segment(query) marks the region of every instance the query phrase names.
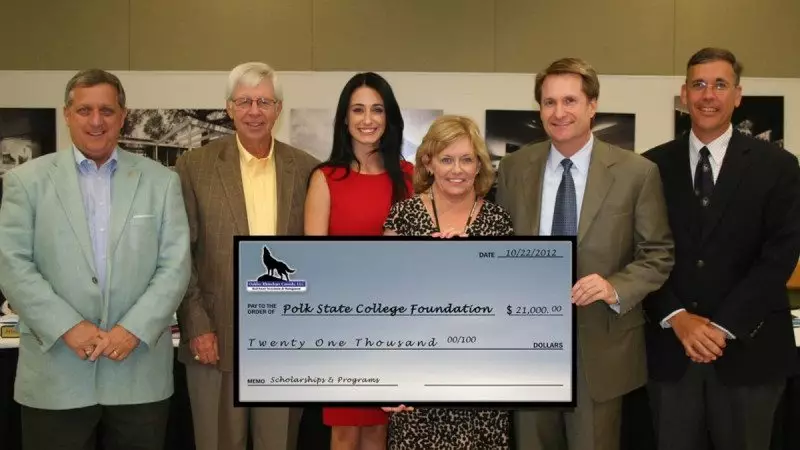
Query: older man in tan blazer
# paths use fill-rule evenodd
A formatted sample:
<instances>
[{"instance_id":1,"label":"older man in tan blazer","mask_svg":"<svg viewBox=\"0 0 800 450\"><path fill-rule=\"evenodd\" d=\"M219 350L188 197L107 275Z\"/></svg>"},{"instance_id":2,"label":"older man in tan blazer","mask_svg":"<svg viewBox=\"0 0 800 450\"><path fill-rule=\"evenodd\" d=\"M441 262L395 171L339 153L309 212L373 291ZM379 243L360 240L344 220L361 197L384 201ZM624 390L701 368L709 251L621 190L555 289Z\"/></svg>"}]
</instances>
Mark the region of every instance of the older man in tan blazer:
<instances>
[{"instance_id":1,"label":"older man in tan blazer","mask_svg":"<svg viewBox=\"0 0 800 450\"><path fill-rule=\"evenodd\" d=\"M286 408L233 408L233 347L235 339L233 327L233 235L302 235L304 205L309 174L319 162L306 153L274 139L272 129L282 109L282 93L275 72L264 63L245 63L233 69L229 76L227 90L227 112L233 118L236 135L219 139L203 147L186 153L177 162L176 169L181 179L191 234L193 269L188 291L178 312L181 336L180 360L186 364L188 385L198 450L244 450L251 431L254 450L286 450L295 448L300 412Z\"/></svg>"},{"instance_id":2,"label":"older man in tan blazer","mask_svg":"<svg viewBox=\"0 0 800 450\"><path fill-rule=\"evenodd\" d=\"M572 450L613 450L619 448L622 395L644 385L647 378L641 300L665 282L673 266L673 244L657 167L643 157L595 139L591 129L599 94L599 82L595 71L584 61L570 58L557 61L536 77L536 100L540 104L542 122L551 140L526 147L504 158L499 167L497 201L511 213L516 233L522 235L577 235L577 281L572 290L572 301L577 307L577 407L573 412L519 411L515 418L517 448L527 450L546 450L568 448Z\"/></svg>"}]
</instances>

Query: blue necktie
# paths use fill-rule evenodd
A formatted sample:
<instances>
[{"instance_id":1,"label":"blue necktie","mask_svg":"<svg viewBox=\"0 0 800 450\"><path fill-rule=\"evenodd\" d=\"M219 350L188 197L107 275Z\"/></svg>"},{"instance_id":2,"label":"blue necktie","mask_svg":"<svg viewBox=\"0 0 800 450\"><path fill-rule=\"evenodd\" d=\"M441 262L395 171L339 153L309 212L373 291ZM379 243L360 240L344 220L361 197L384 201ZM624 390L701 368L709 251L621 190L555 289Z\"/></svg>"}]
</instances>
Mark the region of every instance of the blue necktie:
<instances>
[{"instance_id":1,"label":"blue necktie","mask_svg":"<svg viewBox=\"0 0 800 450\"><path fill-rule=\"evenodd\" d=\"M561 181L557 191L551 234L554 236L577 236L577 205L574 181L570 171L573 164L571 160L564 159L560 162L564 169Z\"/></svg>"}]
</instances>

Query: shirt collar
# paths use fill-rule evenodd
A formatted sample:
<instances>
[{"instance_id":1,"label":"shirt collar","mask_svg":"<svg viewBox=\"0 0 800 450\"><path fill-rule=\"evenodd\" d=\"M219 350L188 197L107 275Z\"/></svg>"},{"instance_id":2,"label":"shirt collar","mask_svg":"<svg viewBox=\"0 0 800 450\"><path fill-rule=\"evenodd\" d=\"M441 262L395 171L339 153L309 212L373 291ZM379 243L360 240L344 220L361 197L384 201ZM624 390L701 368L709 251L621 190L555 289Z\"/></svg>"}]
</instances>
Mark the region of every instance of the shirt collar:
<instances>
[{"instance_id":1,"label":"shirt collar","mask_svg":"<svg viewBox=\"0 0 800 450\"><path fill-rule=\"evenodd\" d=\"M577 152L569 158L572 162L575 169L580 173L588 173L593 145L594 139L593 134L590 134L590 137L586 144ZM560 166L561 162L565 157L556 148L551 141L550 152L548 158L547 165L550 170L555 170Z\"/></svg>"},{"instance_id":2,"label":"shirt collar","mask_svg":"<svg viewBox=\"0 0 800 450\"><path fill-rule=\"evenodd\" d=\"M689 141L690 143L690 150L699 160L699 152L702 147L707 147L713 160L718 163L722 161L726 152L729 143L732 137L733 131L732 125L729 124L728 129L720 136L707 144L703 144L695 134L693 130L690 133Z\"/></svg>"},{"instance_id":3,"label":"shirt collar","mask_svg":"<svg viewBox=\"0 0 800 450\"><path fill-rule=\"evenodd\" d=\"M73 144L73 152L76 162L80 170L88 170L92 168L92 166L96 167L95 163L89 159ZM108 166L111 171L113 171L116 169L118 162L118 147L115 147L111 154L109 158L100 168Z\"/></svg>"},{"instance_id":4,"label":"shirt collar","mask_svg":"<svg viewBox=\"0 0 800 450\"><path fill-rule=\"evenodd\" d=\"M249 165L255 161L268 161L273 158L274 150L274 144L275 142L274 137L271 137L271 141L270 150L266 158L257 158L247 151L241 142L237 132L236 137L236 141L240 156L240 161L242 161L245 165Z\"/></svg>"}]
</instances>

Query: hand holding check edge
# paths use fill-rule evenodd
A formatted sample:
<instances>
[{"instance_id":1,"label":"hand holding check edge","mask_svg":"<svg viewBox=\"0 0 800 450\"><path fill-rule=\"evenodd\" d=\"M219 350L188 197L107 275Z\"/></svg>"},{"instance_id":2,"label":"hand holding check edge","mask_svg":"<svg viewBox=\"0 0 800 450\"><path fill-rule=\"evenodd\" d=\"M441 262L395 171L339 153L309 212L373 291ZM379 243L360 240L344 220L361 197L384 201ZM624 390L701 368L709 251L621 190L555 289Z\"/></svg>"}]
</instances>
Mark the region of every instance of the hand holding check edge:
<instances>
[{"instance_id":1,"label":"hand holding check edge","mask_svg":"<svg viewBox=\"0 0 800 450\"><path fill-rule=\"evenodd\" d=\"M437 231L432 233L430 237L436 238L449 239L455 237L461 237L463 238L468 237L468 234L462 231L457 230L453 228L443 231Z\"/></svg>"},{"instance_id":2,"label":"hand holding check edge","mask_svg":"<svg viewBox=\"0 0 800 450\"><path fill-rule=\"evenodd\" d=\"M384 412L391 413L409 412L414 411L414 407L402 405L402 404L395 407L381 407L381 408Z\"/></svg>"},{"instance_id":3,"label":"hand holding check edge","mask_svg":"<svg viewBox=\"0 0 800 450\"><path fill-rule=\"evenodd\" d=\"M597 274L590 274L578 280L573 287L571 293L572 303L578 306L586 306L596 301L601 300L610 305L618 303L616 291L612 285L604 278Z\"/></svg>"}]
</instances>

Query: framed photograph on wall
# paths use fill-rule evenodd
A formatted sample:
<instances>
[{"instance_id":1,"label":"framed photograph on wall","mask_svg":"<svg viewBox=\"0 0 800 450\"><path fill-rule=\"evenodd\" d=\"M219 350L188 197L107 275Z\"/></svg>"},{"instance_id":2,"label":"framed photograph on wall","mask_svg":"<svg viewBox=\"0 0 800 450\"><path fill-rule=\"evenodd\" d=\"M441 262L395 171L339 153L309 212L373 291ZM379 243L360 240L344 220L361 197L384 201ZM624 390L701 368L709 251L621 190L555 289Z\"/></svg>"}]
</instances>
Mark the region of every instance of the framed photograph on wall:
<instances>
[{"instance_id":1,"label":"framed photograph on wall","mask_svg":"<svg viewBox=\"0 0 800 450\"><path fill-rule=\"evenodd\" d=\"M485 127L486 143L493 160L498 161L507 154L511 153L528 144L541 142L548 139L547 135L542 124L539 111L531 110L486 110ZM597 138L625 149L634 150L635 138L635 114L627 113L610 113L598 112L594 120L593 132Z\"/></svg>"},{"instance_id":2,"label":"framed photograph on wall","mask_svg":"<svg viewBox=\"0 0 800 450\"><path fill-rule=\"evenodd\" d=\"M784 148L784 96L743 96L740 106L735 109L731 120L735 130L747 135L766 141L771 142L779 147ZM689 133L691 126L691 120L687 108L681 101L680 96L674 96L675 139Z\"/></svg>"},{"instance_id":3,"label":"framed photograph on wall","mask_svg":"<svg viewBox=\"0 0 800 450\"><path fill-rule=\"evenodd\" d=\"M0 177L7 171L36 157L56 151L56 108L0 108Z\"/></svg>"},{"instance_id":4,"label":"framed photograph on wall","mask_svg":"<svg viewBox=\"0 0 800 450\"><path fill-rule=\"evenodd\" d=\"M548 137L543 127L539 111L533 110L486 110L485 127L486 142L495 170L503 156L514 152L526 145L546 141ZM610 113L598 112L595 117L592 129L597 138L628 150L634 150L635 140L635 114L629 113ZM487 196L490 201L494 199L495 189L494 186Z\"/></svg>"},{"instance_id":5,"label":"framed photograph on wall","mask_svg":"<svg viewBox=\"0 0 800 450\"><path fill-rule=\"evenodd\" d=\"M130 109L128 113L119 141L119 147L158 161L168 167L173 167L178 157L185 152L203 146L220 137L235 133L233 122L224 109Z\"/></svg>"},{"instance_id":6,"label":"framed photograph on wall","mask_svg":"<svg viewBox=\"0 0 800 450\"><path fill-rule=\"evenodd\" d=\"M290 144L307 152L321 161L325 161L330 156L333 140L333 126L335 111L331 109L305 108L292 108L290 115ZM425 109L401 109L404 125L402 154L407 161L413 163L417 149L432 122L439 116L443 114L443 110Z\"/></svg>"},{"instance_id":7,"label":"framed photograph on wall","mask_svg":"<svg viewBox=\"0 0 800 450\"><path fill-rule=\"evenodd\" d=\"M0 108L0 203L2 203L2 177L8 171L33 159L56 151L56 108ZM19 336L17 327L18 317L0 292L0 338L14 338Z\"/></svg>"}]
</instances>

